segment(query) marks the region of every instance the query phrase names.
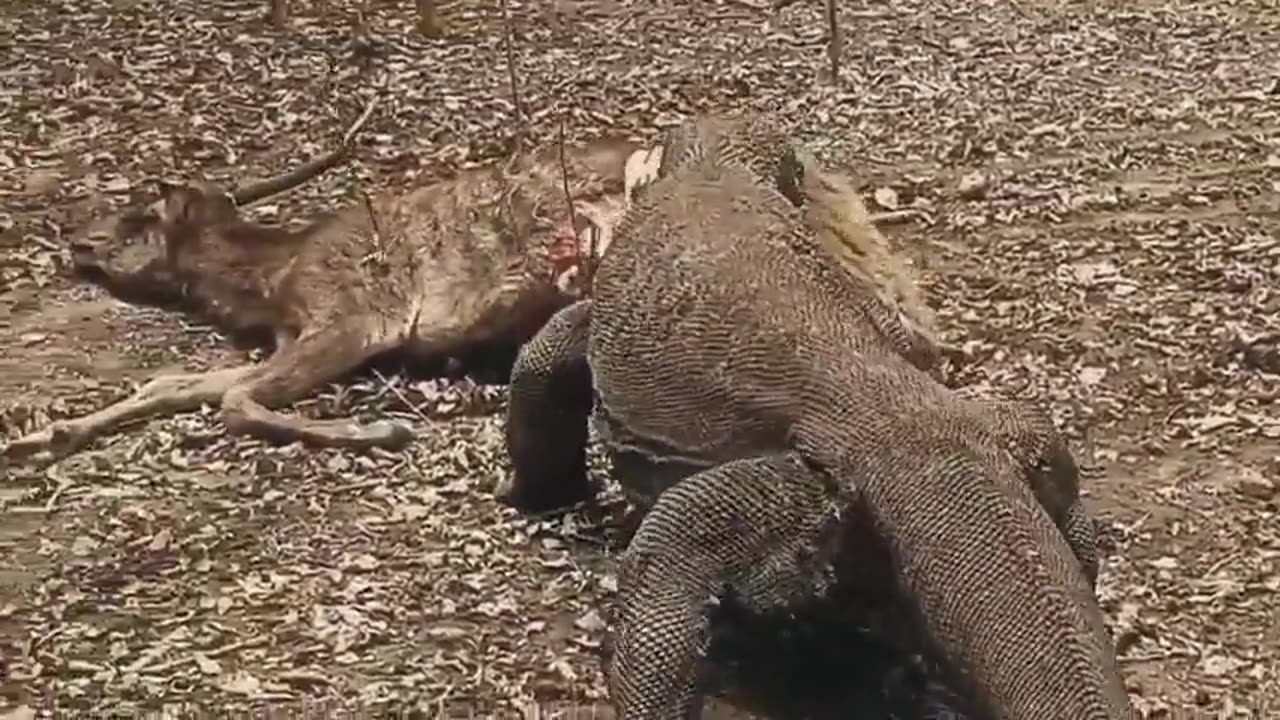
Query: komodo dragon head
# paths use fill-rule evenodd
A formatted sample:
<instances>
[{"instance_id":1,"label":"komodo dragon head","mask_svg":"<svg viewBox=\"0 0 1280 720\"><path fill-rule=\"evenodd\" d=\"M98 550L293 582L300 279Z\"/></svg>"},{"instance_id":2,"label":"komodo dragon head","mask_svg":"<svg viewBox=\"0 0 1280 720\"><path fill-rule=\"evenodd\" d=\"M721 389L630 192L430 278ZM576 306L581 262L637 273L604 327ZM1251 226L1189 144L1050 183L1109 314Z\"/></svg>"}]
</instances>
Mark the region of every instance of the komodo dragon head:
<instances>
[{"instance_id":1,"label":"komodo dragon head","mask_svg":"<svg viewBox=\"0 0 1280 720\"><path fill-rule=\"evenodd\" d=\"M667 129L662 137L662 153L655 177L665 177L694 163L709 159L721 165L734 165L746 168L764 184L774 187L796 206L804 206L805 198L802 187L806 168L801 161L799 150L790 136L775 119L767 115L709 115L698 117Z\"/></svg>"}]
</instances>

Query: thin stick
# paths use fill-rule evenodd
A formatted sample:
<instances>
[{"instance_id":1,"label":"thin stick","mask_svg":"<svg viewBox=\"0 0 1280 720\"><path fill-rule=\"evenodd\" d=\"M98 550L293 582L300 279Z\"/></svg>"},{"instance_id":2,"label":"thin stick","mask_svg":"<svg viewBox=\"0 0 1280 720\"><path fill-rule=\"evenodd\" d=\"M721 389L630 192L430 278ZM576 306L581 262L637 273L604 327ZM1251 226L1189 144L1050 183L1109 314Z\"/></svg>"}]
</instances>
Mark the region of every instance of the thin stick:
<instances>
[{"instance_id":1,"label":"thin stick","mask_svg":"<svg viewBox=\"0 0 1280 720\"><path fill-rule=\"evenodd\" d=\"M350 153L355 137L371 117L379 97L375 95L358 118L345 132L338 147L319 157L315 158L293 170L235 190L232 195L235 204L242 207L257 201L292 188L333 167L345 160Z\"/></svg>"},{"instance_id":2,"label":"thin stick","mask_svg":"<svg viewBox=\"0 0 1280 720\"><path fill-rule=\"evenodd\" d=\"M520 93L516 67L515 63L513 33L510 20L508 0L502 0L501 7L503 18L505 52L508 70L510 88L518 126L517 137L521 137L524 135L526 115Z\"/></svg>"},{"instance_id":3,"label":"thin stick","mask_svg":"<svg viewBox=\"0 0 1280 720\"><path fill-rule=\"evenodd\" d=\"M917 209L903 209L872 214L869 216L872 223L877 225L884 224L894 224L901 223L916 219L920 219L929 223L930 217L925 213Z\"/></svg>"},{"instance_id":4,"label":"thin stick","mask_svg":"<svg viewBox=\"0 0 1280 720\"><path fill-rule=\"evenodd\" d=\"M838 22L836 4L835 0L826 0L826 13L830 36L828 49L830 62L832 84L838 84L840 72L840 57L842 53L842 39Z\"/></svg>"},{"instance_id":5,"label":"thin stick","mask_svg":"<svg viewBox=\"0 0 1280 720\"><path fill-rule=\"evenodd\" d=\"M377 263L381 266L386 260L386 249L371 198L368 193L362 191L361 195L372 226L374 250L363 257L360 264Z\"/></svg>"},{"instance_id":6,"label":"thin stick","mask_svg":"<svg viewBox=\"0 0 1280 720\"><path fill-rule=\"evenodd\" d=\"M416 415L425 422L431 422L431 418L427 416L419 406L408 399L408 397L394 383L375 368L372 371L375 376L383 385L390 392Z\"/></svg>"},{"instance_id":7,"label":"thin stick","mask_svg":"<svg viewBox=\"0 0 1280 720\"><path fill-rule=\"evenodd\" d=\"M362 190L361 194L366 210L371 222L374 235L375 245L380 248L382 244L382 237L370 195Z\"/></svg>"},{"instance_id":8,"label":"thin stick","mask_svg":"<svg viewBox=\"0 0 1280 720\"><path fill-rule=\"evenodd\" d=\"M350 146L356 134L360 131L370 118L378 102L379 96L375 95L369 102L361 114L353 124L347 129L342 138L341 144L348 147Z\"/></svg>"},{"instance_id":9,"label":"thin stick","mask_svg":"<svg viewBox=\"0 0 1280 720\"><path fill-rule=\"evenodd\" d=\"M559 140L558 147L559 161L562 172L562 186L569 212L570 222L575 244L575 251L581 253L582 244L578 231L576 211L570 189L569 175L565 147L565 122L562 114L559 124ZM580 271L582 275L584 295L589 295L593 268L592 264L595 253L595 235L591 234L586 258L580 258Z\"/></svg>"}]
</instances>

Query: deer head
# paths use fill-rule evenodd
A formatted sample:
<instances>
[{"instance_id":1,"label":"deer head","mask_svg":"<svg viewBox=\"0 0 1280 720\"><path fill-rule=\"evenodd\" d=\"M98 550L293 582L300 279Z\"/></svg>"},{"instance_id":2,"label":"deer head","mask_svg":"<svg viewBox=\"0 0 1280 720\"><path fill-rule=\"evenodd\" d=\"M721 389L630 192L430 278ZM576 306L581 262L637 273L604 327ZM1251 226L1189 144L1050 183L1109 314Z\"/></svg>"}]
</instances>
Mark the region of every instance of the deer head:
<instances>
[{"instance_id":1,"label":"deer head","mask_svg":"<svg viewBox=\"0 0 1280 720\"><path fill-rule=\"evenodd\" d=\"M70 242L70 266L76 274L103 287L114 296L129 302L166 303L181 300L184 286L175 274L172 260L175 247L202 227L236 219L238 214L233 198L215 186L160 183L160 198L149 205L95 222Z\"/></svg>"},{"instance_id":2,"label":"deer head","mask_svg":"<svg viewBox=\"0 0 1280 720\"><path fill-rule=\"evenodd\" d=\"M533 242L533 246L546 248L546 258L552 282L564 294L574 296L583 294L590 279L588 268L602 254L612 235L612 227L628 204L627 193L632 174L636 173L634 156L647 155L638 142L628 137L608 136L577 146L549 144L530 156L514 163L523 177L517 183L538 197L538 203L552 220L549 240Z\"/></svg>"},{"instance_id":3,"label":"deer head","mask_svg":"<svg viewBox=\"0 0 1280 720\"><path fill-rule=\"evenodd\" d=\"M199 236L204 229L237 221L239 208L295 187L344 161L350 153L352 137L372 109L372 104L365 113L348 131L339 147L292 170L227 192L213 185L158 183L159 199L143 208L131 210L96 222L73 238L70 245L71 267L76 274L103 287L113 295L127 302L166 304L182 300L185 293L184 282L175 272L174 255L184 242Z\"/></svg>"}]
</instances>

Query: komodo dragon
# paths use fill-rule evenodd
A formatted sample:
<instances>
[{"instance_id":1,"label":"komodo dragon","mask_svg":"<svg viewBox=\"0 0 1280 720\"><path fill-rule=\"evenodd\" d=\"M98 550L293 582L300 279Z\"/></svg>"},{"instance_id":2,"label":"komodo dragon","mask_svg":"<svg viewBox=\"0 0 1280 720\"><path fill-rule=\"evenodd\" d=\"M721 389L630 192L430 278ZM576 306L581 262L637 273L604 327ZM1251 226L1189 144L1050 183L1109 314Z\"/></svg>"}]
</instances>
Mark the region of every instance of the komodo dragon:
<instances>
[{"instance_id":1,"label":"komodo dragon","mask_svg":"<svg viewBox=\"0 0 1280 720\"><path fill-rule=\"evenodd\" d=\"M841 588L866 595L887 592L904 599L923 641L972 716L1013 720L1114 720L1134 717L1092 584L1096 572L1091 523L1079 499L1075 466L1050 424L1022 405L975 399L950 391L909 360L910 332L867 279L833 266L795 200L811 164L757 149L743 160L696 140L685 161L664 163L667 174L642 192L614 230L616 238L597 269L592 297L560 311L520 353L531 383L513 382L509 433L526 436L512 448L518 478L540 462L576 486L577 449L585 443L576 421L593 407L600 433L612 453L640 460L615 471L632 494L657 496L621 561L609 682L613 703L624 718L697 717L706 692L715 616L728 599L756 614L783 612ZM541 459L519 446L535 436L544 442ZM571 424L555 439L554 415Z\"/></svg>"}]
</instances>

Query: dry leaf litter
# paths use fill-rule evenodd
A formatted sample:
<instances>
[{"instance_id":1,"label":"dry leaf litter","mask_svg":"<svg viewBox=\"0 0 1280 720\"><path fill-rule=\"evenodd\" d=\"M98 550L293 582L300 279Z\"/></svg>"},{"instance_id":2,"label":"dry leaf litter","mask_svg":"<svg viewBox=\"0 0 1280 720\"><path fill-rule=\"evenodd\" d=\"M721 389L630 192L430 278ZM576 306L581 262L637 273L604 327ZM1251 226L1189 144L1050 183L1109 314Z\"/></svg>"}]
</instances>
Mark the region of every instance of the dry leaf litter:
<instances>
[{"instance_id":1,"label":"dry leaf litter","mask_svg":"<svg viewBox=\"0 0 1280 720\"><path fill-rule=\"evenodd\" d=\"M742 108L778 110L826 161L857 170L871 206L896 218L889 232L920 265L945 336L970 355L954 377L1049 400L1093 462L1084 485L1102 521L1108 557L1100 589L1134 699L1147 717L1264 717L1280 711L1280 410L1280 8L1264 0L1115 3L909 0L841 6L846 56L837 86L828 81L821 2L768 5L765 0L511 3L519 72L533 140L551 139L562 116L572 140L624 130L646 137L690 112ZM144 424L48 468L5 467L0 535L0 702L17 718L59 710L126 710L179 702L247 710L306 700L335 708L472 708L483 715L515 715L534 701L599 702L602 605L614 588L597 516L529 521L494 505L489 492L506 470L500 439L501 388L367 375L334 386L298 407L298 412L398 418L415 426L420 440L402 453L313 450L226 438L212 410ZM261 0L184 3L153 0L53 0L0 7L0 427L8 436L118 399L155 371L226 365L240 354L210 330L168 313L126 306L64 277L58 249L93 214L149 197L154 177L248 182L327 149L373 94L383 98L352 164L252 210L258 220L290 223L374 188L400 187L505 153L515 130L497 2L444 4L447 38L427 41L414 33L413 4L297 0L286 32L268 29Z\"/></svg>"}]
</instances>

